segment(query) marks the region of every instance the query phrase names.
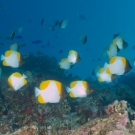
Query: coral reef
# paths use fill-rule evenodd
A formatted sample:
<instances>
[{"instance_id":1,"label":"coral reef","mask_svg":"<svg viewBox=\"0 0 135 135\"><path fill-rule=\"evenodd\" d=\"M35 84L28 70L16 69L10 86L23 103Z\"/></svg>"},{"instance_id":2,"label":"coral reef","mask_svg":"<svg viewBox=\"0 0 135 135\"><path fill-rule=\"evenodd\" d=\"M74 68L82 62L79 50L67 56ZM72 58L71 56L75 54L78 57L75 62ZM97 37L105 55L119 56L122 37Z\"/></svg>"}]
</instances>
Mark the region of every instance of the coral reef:
<instances>
[{"instance_id":1,"label":"coral reef","mask_svg":"<svg viewBox=\"0 0 135 135\"><path fill-rule=\"evenodd\" d=\"M0 80L0 135L15 135L19 134L34 135L114 135L112 134L121 135L135 135L135 119L134 121L135 113L133 110L135 109L134 101L135 103L135 86L133 80L130 84L126 83L122 83L123 80L117 83L113 84L104 84L93 81L90 77L85 79L90 85L93 90L93 93L85 98L77 98L71 99L69 96L59 103L53 104L39 104L36 99L34 95L34 88L39 85L40 82L47 79L55 79L63 83L64 87L65 86L69 85L71 81L78 80L82 79L78 76L74 76L71 74L67 75L64 70L60 69L58 66L58 61L53 57L44 56L36 57L30 53L30 56L26 59L26 63L18 70L27 76L28 84L17 91L9 91L7 81L8 76L13 72L12 69L6 68L4 69L2 78Z\"/></svg>"},{"instance_id":2,"label":"coral reef","mask_svg":"<svg viewBox=\"0 0 135 135\"><path fill-rule=\"evenodd\" d=\"M128 108L127 102L123 100L119 102L119 101L115 100L117 101L112 102L114 103L109 105L105 108L107 115L105 117L101 117L97 118L94 120L89 122L75 130L74 129L71 133L71 135L134 135L135 133L135 122L134 117L132 117L132 118L128 116L130 115L134 116L135 112L129 107Z\"/></svg>"}]
</instances>

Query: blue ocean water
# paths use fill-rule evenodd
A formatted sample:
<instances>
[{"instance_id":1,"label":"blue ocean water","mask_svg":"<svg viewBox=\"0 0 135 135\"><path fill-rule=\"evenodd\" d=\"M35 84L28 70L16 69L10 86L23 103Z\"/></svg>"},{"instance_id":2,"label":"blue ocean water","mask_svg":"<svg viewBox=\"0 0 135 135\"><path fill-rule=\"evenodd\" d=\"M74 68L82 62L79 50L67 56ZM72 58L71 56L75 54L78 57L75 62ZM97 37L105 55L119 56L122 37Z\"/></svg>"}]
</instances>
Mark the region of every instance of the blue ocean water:
<instances>
[{"instance_id":1,"label":"blue ocean water","mask_svg":"<svg viewBox=\"0 0 135 135\"><path fill-rule=\"evenodd\" d=\"M135 21L134 17L135 13L134 4L134 0L126 1L128 0L114 0L108 1L104 0L100 1L84 0L75 1L57 0L59 1L51 0L52 1L42 0L38 1L34 0L24 1L19 1L15 0L13 1L1 1L0 5L3 7L0 10L1 21L0 26L2 39L0 41L6 45L0 47L0 53L6 51L11 44L16 42L20 45L25 43L28 46L23 47L19 50L21 54L29 54L29 52L33 52L35 54L38 50L47 55L56 57L59 60L63 58L67 57L69 50L74 49L79 53L82 60L78 63L71 69L68 72L81 77L86 78L90 76L92 71L95 66L100 65L102 66L107 59L104 59L101 57L102 53L106 46L110 45L112 40L113 34L120 33L125 40L129 43L129 47L118 54L124 56L132 61L134 57L134 50L132 50L135 41L134 36L135 35L134 31L135 27L134 25ZM48 25L53 25L56 20L62 20L65 19L69 19L68 25L64 30L59 27L55 27L55 31L51 31L48 29ZM23 38L23 40L15 38L12 42L4 39L10 35L12 30L15 30L16 36L21 35ZM87 34L88 40L86 44L80 44L79 39L82 34ZM30 41L41 39L43 43L35 45ZM23 26L23 30L21 34L18 33L17 30L19 26ZM83 15L86 19L84 22L83 18L79 17L78 14ZM42 26L39 24L44 17L44 22ZM49 47L46 46L49 39L50 45ZM64 51L60 55L59 53L60 49ZM42 48L41 45L45 45L45 48ZM99 57L102 61L97 61ZM131 65L133 62L131 61Z\"/></svg>"}]
</instances>

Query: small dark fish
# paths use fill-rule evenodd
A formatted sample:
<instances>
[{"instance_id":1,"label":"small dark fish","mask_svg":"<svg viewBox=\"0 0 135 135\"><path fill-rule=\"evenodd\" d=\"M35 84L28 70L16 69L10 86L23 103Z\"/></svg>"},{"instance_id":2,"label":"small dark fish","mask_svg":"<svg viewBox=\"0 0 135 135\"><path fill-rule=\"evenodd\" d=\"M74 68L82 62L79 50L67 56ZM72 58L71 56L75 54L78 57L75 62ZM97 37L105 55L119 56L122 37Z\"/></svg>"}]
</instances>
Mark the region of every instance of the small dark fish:
<instances>
[{"instance_id":1,"label":"small dark fish","mask_svg":"<svg viewBox=\"0 0 135 135\"><path fill-rule=\"evenodd\" d=\"M54 27L58 26L59 22L57 19L54 24Z\"/></svg>"},{"instance_id":2,"label":"small dark fish","mask_svg":"<svg viewBox=\"0 0 135 135\"><path fill-rule=\"evenodd\" d=\"M101 61L100 57L99 59L98 57L98 61Z\"/></svg>"},{"instance_id":3,"label":"small dark fish","mask_svg":"<svg viewBox=\"0 0 135 135\"><path fill-rule=\"evenodd\" d=\"M87 41L87 36L83 34L80 36L80 42L81 44L85 44Z\"/></svg>"},{"instance_id":4,"label":"small dark fish","mask_svg":"<svg viewBox=\"0 0 135 135\"><path fill-rule=\"evenodd\" d=\"M114 39L120 35L121 34L113 34L113 39Z\"/></svg>"},{"instance_id":5,"label":"small dark fish","mask_svg":"<svg viewBox=\"0 0 135 135\"><path fill-rule=\"evenodd\" d=\"M89 51L89 49L85 49L88 51Z\"/></svg>"},{"instance_id":6,"label":"small dark fish","mask_svg":"<svg viewBox=\"0 0 135 135\"><path fill-rule=\"evenodd\" d=\"M93 61L95 61L94 58Z\"/></svg>"},{"instance_id":7,"label":"small dark fish","mask_svg":"<svg viewBox=\"0 0 135 135\"><path fill-rule=\"evenodd\" d=\"M13 40L15 35L15 31L12 31L11 35L10 36L10 40Z\"/></svg>"},{"instance_id":8,"label":"small dark fish","mask_svg":"<svg viewBox=\"0 0 135 135\"><path fill-rule=\"evenodd\" d=\"M0 43L1 46L4 46L4 43Z\"/></svg>"},{"instance_id":9,"label":"small dark fish","mask_svg":"<svg viewBox=\"0 0 135 135\"><path fill-rule=\"evenodd\" d=\"M30 20L27 22L30 23L32 21Z\"/></svg>"},{"instance_id":10,"label":"small dark fish","mask_svg":"<svg viewBox=\"0 0 135 135\"><path fill-rule=\"evenodd\" d=\"M41 21L41 26L42 26L44 22L44 17Z\"/></svg>"},{"instance_id":11,"label":"small dark fish","mask_svg":"<svg viewBox=\"0 0 135 135\"><path fill-rule=\"evenodd\" d=\"M60 50L59 53L60 54L64 51L62 50Z\"/></svg>"},{"instance_id":12,"label":"small dark fish","mask_svg":"<svg viewBox=\"0 0 135 135\"><path fill-rule=\"evenodd\" d=\"M77 16L79 19L85 22L86 21L86 17L83 15L78 13Z\"/></svg>"},{"instance_id":13,"label":"small dark fish","mask_svg":"<svg viewBox=\"0 0 135 135\"><path fill-rule=\"evenodd\" d=\"M39 44L43 42L40 40L36 40L31 42L33 43L31 44Z\"/></svg>"},{"instance_id":14,"label":"small dark fish","mask_svg":"<svg viewBox=\"0 0 135 135\"><path fill-rule=\"evenodd\" d=\"M23 37L21 36L16 36L17 39L23 39Z\"/></svg>"}]
</instances>

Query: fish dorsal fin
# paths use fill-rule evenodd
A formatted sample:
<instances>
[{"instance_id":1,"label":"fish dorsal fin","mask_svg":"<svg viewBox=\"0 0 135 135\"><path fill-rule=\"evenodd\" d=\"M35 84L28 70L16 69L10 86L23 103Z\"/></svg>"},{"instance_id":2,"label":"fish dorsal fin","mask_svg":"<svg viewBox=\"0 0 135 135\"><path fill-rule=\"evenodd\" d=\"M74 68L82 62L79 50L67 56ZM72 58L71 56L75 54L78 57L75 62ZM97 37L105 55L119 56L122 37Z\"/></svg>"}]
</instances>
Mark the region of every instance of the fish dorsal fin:
<instances>
[{"instance_id":1,"label":"fish dorsal fin","mask_svg":"<svg viewBox=\"0 0 135 135\"><path fill-rule=\"evenodd\" d=\"M113 39L114 39L119 36L121 35L119 34L115 34L113 35Z\"/></svg>"},{"instance_id":2,"label":"fish dorsal fin","mask_svg":"<svg viewBox=\"0 0 135 135\"><path fill-rule=\"evenodd\" d=\"M77 85L78 81L75 81L70 84L70 88L73 88Z\"/></svg>"},{"instance_id":3,"label":"fish dorsal fin","mask_svg":"<svg viewBox=\"0 0 135 135\"><path fill-rule=\"evenodd\" d=\"M49 80L41 82L40 86L40 90L45 90L48 86L50 84L51 80Z\"/></svg>"},{"instance_id":4,"label":"fish dorsal fin","mask_svg":"<svg viewBox=\"0 0 135 135\"><path fill-rule=\"evenodd\" d=\"M70 97L75 98L74 94L71 92L69 94Z\"/></svg>"},{"instance_id":5,"label":"fish dorsal fin","mask_svg":"<svg viewBox=\"0 0 135 135\"><path fill-rule=\"evenodd\" d=\"M72 54L73 50L70 50L69 53L69 55Z\"/></svg>"},{"instance_id":6,"label":"fish dorsal fin","mask_svg":"<svg viewBox=\"0 0 135 135\"><path fill-rule=\"evenodd\" d=\"M110 51L112 49L113 45L112 43L109 47L108 51Z\"/></svg>"},{"instance_id":7,"label":"fish dorsal fin","mask_svg":"<svg viewBox=\"0 0 135 135\"><path fill-rule=\"evenodd\" d=\"M99 72L100 74L104 72L104 68L101 68Z\"/></svg>"},{"instance_id":8,"label":"fish dorsal fin","mask_svg":"<svg viewBox=\"0 0 135 135\"><path fill-rule=\"evenodd\" d=\"M38 102L44 104L48 103L47 102L46 103L42 96L41 93L38 97Z\"/></svg>"},{"instance_id":9,"label":"fish dorsal fin","mask_svg":"<svg viewBox=\"0 0 135 135\"><path fill-rule=\"evenodd\" d=\"M116 60L117 57L115 56L111 58L109 64L113 64Z\"/></svg>"},{"instance_id":10,"label":"fish dorsal fin","mask_svg":"<svg viewBox=\"0 0 135 135\"><path fill-rule=\"evenodd\" d=\"M20 73L16 72L12 74L12 75L16 77L21 78L22 76Z\"/></svg>"},{"instance_id":11,"label":"fish dorsal fin","mask_svg":"<svg viewBox=\"0 0 135 135\"><path fill-rule=\"evenodd\" d=\"M126 66L126 59L123 57L121 57L122 62L124 66L125 68Z\"/></svg>"},{"instance_id":12,"label":"fish dorsal fin","mask_svg":"<svg viewBox=\"0 0 135 135\"><path fill-rule=\"evenodd\" d=\"M59 95L60 94L62 93L62 84L60 82L56 81L54 81L57 87Z\"/></svg>"},{"instance_id":13,"label":"fish dorsal fin","mask_svg":"<svg viewBox=\"0 0 135 135\"><path fill-rule=\"evenodd\" d=\"M5 57L8 57L14 52L11 50L5 52Z\"/></svg>"}]
</instances>

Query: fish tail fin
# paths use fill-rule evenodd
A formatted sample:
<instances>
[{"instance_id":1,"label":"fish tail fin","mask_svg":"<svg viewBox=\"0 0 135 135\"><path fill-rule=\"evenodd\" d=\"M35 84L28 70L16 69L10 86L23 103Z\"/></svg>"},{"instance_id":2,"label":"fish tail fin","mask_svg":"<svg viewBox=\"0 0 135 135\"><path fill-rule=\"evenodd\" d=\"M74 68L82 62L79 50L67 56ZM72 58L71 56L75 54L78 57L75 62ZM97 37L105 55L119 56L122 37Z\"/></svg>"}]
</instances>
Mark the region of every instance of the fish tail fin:
<instances>
[{"instance_id":1,"label":"fish tail fin","mask_svg":"<svg viewBox=\"0 0 135 135\"><path fill-rule=\"evenodd\" d=\"M40 95L40 91L36 86L35 89L35 96L38 97L36 96Z\"/></svg>"},{"instance_id":2,"label":"fish tail fin","mask_svg":"<svg viewBox=\"0 0 135 135\"><path fill-rule=\"evenodd\" d=\"M68 87L66 87L67 94L68 93L72 90Z\"/></svg>"},{"instance_id":3,"label":"fish tail fin","mask_svg":"<svg viewBox=\"0 0 135 135\"><path fill-rule=\"evenodd\" d=\"M1 55L1 61L5 59L5 56L3 55Z\"/></svg>"},{"instance_id":4,"label":"fish tail fin","mask_svg":"<svg viewBox=\"0 0 135 135\"><path fill-rule=\"evenodd\" d=\"M24 74L23 73L23 78L27 78L28 77Z\"/></svg>"}]
</instances>

